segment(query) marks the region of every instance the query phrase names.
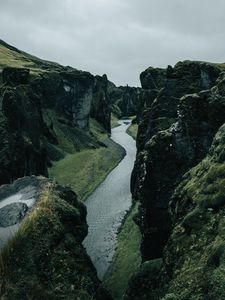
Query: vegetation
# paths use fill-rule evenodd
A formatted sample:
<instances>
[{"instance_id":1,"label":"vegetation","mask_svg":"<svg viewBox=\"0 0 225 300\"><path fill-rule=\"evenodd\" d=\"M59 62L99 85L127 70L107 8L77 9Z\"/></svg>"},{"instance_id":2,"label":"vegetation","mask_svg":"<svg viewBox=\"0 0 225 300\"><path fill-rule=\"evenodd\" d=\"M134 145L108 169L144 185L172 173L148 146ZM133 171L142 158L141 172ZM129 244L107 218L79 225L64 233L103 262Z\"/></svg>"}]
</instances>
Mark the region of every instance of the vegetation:
<instances>
[{"instance_id":1,"label":"vegetation","mask_svg":"<svg viewBox=\"0 0 225 300\"><path fill-rule=\"evenodd\" d=\"M138 226L135 224L133 219L138 209L138 204L136 203L127 216L120 232L118 236L118 243L116 251L113 260L109 269L104 278L103 283L106 288L110 291L112 295L114 300L121 300L124 293L127 287L131 275L135 273L140 265L141 261L140 247L141 235Z\"/></svg>"},{"instance_id":2,"label":"vegetation","mask_svg":"<svg viewBox=\"0 0 225 300\"><path fill-rule=\"evenodd\" d=\"M87 227L85 217L85 210L82 204L77 201L75 195L61 191L59 187L43 178L42 188L42 192L37 200L36 209L25 219L16 235L10 240L1 253L0 276L0 295L5 299L12 300L27 299L79 299L87 300L96 299L96 290L99 284L92 267L89 259L86 255L81 243L87 232Z\"/></svg>"},{"instance_id":3,"label":"vegetation","mask_svg":"<svg viewBox=\"0 0 225 300\"><path fill-rule=\"evenodd\" d=\"M128 134L135 139L136 139L137 136L138 126L137 124L132 124L128 127L127 132Z\"/></svg>"},{"instance_id":4,"label":"vegetation","mask_svg":"<svg viewBox=\"0 0 225 300\"><path fill-rule=\"evenodd\" d=\"M61 185L68 186L74 190L78 195L80 200L85 200L94 190L105 178L110 171L118 164L122 157L123 152L119 146L108 139L108 147L101 147L97 149L91 150L85 150L73 154L69 154L63 159L59 161L54 163L52 167L49 169L49 173L50 177L56 179Z\"/></svg>"},{"instance_id":5,"label":"vegetation","mask_svg":"<svg viewBox=\"0 0 225 300\"><path fill-rule=\"evenodd\" d=\"M111 116L111 128L117 127L118 125L118 120L119 120L117 116L116 115L112 113Z\"/></svg>"},{"instance_id":6,"label":"vegetation","mask_svg":"<svg viewBox=\"0 0 225 300\"><path fill-rule=\"evenodd\" d=\"M52 167L48 169L50 177L56 180L62 185L68 186L74 190L78 195L80 200L85 200L94 190L105 178L111 171L120 161L124 155L124 151L122 147L112 141L105 132L99 124L95 120L91 120L91 130L93 135L100 141L103 146L99 147L95 149L83 149L82 151L71 154L66 154L66 156L61 160L54 162Z\"/></svg>"},{"instance_id":7,"label":"vegetation","mask_svg":"<svg viewBox=\"0 0 225 300\"><path fill-rule=\"evenodd\" d=\"M43 60L40 59L34 56L17 49L17 48L11 46L0 40L0 58L1 56L0 65L0 69L2 69L5 67L27 68L29 68L30 69L32 74L39 74L44 72L50 68L56 68L54 69L60 68L60 65L56 63Z\"/></svg>"}]
</instances>

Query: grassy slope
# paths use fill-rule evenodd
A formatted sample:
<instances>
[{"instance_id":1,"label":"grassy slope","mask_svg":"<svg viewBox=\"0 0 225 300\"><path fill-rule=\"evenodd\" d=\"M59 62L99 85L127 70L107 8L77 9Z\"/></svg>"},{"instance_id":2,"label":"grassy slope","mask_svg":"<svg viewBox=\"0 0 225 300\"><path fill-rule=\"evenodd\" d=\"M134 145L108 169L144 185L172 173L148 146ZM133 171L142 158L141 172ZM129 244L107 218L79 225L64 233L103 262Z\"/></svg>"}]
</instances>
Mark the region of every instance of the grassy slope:
<instances>
[{"instance_id":1,"label":"grassy slope","mask_svg":"<svg viewBox=\"0 0 225 300\"><path fill-rule=\"evenodd\" d=\"M132 124L128 127L127 132L128 134L135 139L136 139L138 129L138 125L136 124Z\"/></svg>"},{"instance_id":2,"label":"grassy slope","mask_svg":"<svg viewBox=\"0 0 225 300\"><path fill-rule=\"evenodd\" d=\"M111 116L111 128L114 128L118 126L118 120L119 120L116 115L112 113Z\"/></svg>"},{"instance_id":3,"label":"grassy slope","mask_svg":"<svg viewBox=\"0 0 225 300\"><path fill-rule=\"evenodd\" d=\"M7 44L1 40L0 41L0 71L5 67L6 67L29 68L33 74L38 74L44 72L49 69L53 68L55 69L63 67L56 63L43 60L29 54L18 49Z\"/></svg>"},{"instance_id":4,"label":"grassy slope","mask_svg":"<svg viewBox=\"0 0 225 300\"><path fill-rule=\"evenodd\" d=\"M102 147L94 150L85 150L73 154L69 154L63 159L59 161L54 163L52 168L49 169L50 177L56 179L61 185L65 185L71 187L78 195L80 200L85 200L93 191L105 178L108 173L118 164L122 157L122 153L121 149L117 145L112 142L108 140L108 148Z\"/></svg>"},{"instance_id":5,"label":"grassy slope","mask_svg":"<svg viewBox=\"0 0 225 300\"><path fill-rule=\"evenodd\" d=\"M56 179L61 185L65 185L71 187L78 195L80 200L85 200L94 190L105 178L110 171L117 165L124 155L124 151L122 147L112 141L96 121L92 120L91 123L91 130L94 135L99 140L107 146L103 147L100 147L96 149L85 149L79 152L71 154L67 154L64 159L56 162L53 165L49 170L50 177Z\"/></svg>"},{"instance_id":6,"label":"grassy slope","mask_svg":"<svg viewBox=\"0 0 225 300\"><path fill-rule=\"evenodd\" d=\"M96 280L93 271L79 240L81 235L83 236L86 229L84 221L84 216L81 217L82 211L76 201L70 203L63 198L52 183L45 180L46 184L43 183L42 192L36 204L36 209L32 211L22 224L19 230L4 248L0 256L0 299L23 299L80 299L91 300L95 299L95 284Z\"/></svg>"},{"instance_id":7,"label":"grassy slope","mask_svg":"<svg viewBox=\"0 0 225 300\"><path fill-rule=\"evenodd\" d=\"M137 211L138 205L136 204L127 216L123 226L118 236L118 244L117 249L112 262L111 266L105 276L103 283L106 288L110 291L112 295L114 300L118 300L122 299L123 294L125 291L129 280L132 274L136 272L141 262L141 258L139 249L141 236L138 226L134 223L133 218Z\"/></svg>"}]
</instances>

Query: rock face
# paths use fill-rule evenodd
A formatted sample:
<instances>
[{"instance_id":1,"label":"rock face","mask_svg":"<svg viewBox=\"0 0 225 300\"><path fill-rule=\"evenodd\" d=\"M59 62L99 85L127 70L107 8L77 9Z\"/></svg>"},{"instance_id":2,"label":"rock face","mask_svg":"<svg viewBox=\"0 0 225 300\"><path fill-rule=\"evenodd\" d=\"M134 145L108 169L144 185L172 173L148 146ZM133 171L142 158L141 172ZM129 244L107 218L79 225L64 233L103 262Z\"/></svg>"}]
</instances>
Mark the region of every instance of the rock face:
<instances>
[{"instance_id":1,"label":"rock face","mask_svg":"<svg viewBox=\"0 0 225 300\"><path fill-rule=\"evenodd\" d=\"M108 90L108 80L106 75L101 76L103 77L97 76L96 75L94 82L93 99L91 107L91 117L92 117L97 120L100 124L102 124L105 129L109 132L111 132L111 128L110 119L111 110L109 105L110 101Z\"/></svg>"},{"instance_id":2,"label":"rock face","mask_svg":"<svg viewBox=\"0 0 225 300\"><path fill-rule=\"evenodd\" d=\"M96 119L103 127L108 132L110 132L110 105L107 90L107 78L98 76L96 78L88 72L84 72L68 67L63 67L57 64L43 61L32 57L0 41L0 46L9 51L17 52L21 55L21 62L30 60L31 69L27 68L4 67L1 74L0 97L0 136L1 140L0 153L0 184L7 183L15 179L25 175L40 174L47 176L47 168L52 161L57 160L64 157L65 153L73 153L84 148L95 148L99 146L98 140L89 133L89 126L90 116Z\"/></svg>"},{"instance_id":3,"label":"rock face","mask_svg":"<svg viewBox=\"0 0 225 300\"><path fill-rule=\"evenodd\" d=\"M224 285L224 278L223 273L225 249L224 223L225 195L224 187L225 175L225 156L224 151L225 147L225 126L223 125L219 130L215 137L206 157L196 166L190 169L183 177L180 183L173 192L169 207L172 229L169 239L163 252L162 260L151 260L145 263L138 274L135 275L130 283L125 299L151 299L156 300L160 299L165 300L171 299L176 300L193 300L197 299L216 300L221 300L225 298ZM143 274L143 267L145 271Z\"/></svg>"},{"instance_id":4,"label":"rock face","mask_svg":"<svg viewBox=\"0 0 225 300\"><path fill-rule=\"evenodd\" d=\"M9 195L14 191L16 186L18 192L35 183L37 191L37 200L33 209L23 221L18 232L4 249L1 254L0 275L0 296L5 299L41 299L63 299L111 299L108 293L102 288L97 276L94 268L82 245L83 240L87 234L86 213L86 209L84 205L78 201L76 195L70 189L64 188L42 177L28 177L17 180L13 185L4 186L0 190L0 194L4 188L4 195Z\"/></svg>"},{"instance_id":5,"label":"rock face","mask_svg":"<svg viewBox=\"0 0 225 300\"><path fill-rule=\"evenodd\" d=\"M199 184L193 185L193 179L188 174L195 174L205 187L208 185L206 175L211 167L211 163L218 154L221 159L220 163L223 164L223 158L216 145L218 138L217 136L211 148L213 139L220 126L225 123L224 73L219 76L220 71L217 67L206 63L190 62L177 63L174 68L168 67L164 84L149 109L144 113L143 120L140 125L137 142L138 148L138 153L132 177L132 190L134 198L140 200L140 210L136 220L142 231L142 244L141 248L143 261L148 261L163 257L163 267L159 267L158 284L149 278L149 284L146 284L141 297L137 298L138 293L132 283L142 277L141 272L134 277L127 292L127 299L217 299L210 290L209 297L204 298L204 288L198 296L197 290L202 288L202 282L197 280L204 275L204 271L193 279L185 277L185 270L195 275L194 256L192 268L189 263L192 259L192 247L197 249L195 259L205 249L199 238L208 241L208 233L198 225L203 216L204 221L208 212L196 211L192 203L192 197L199 197ZM187 241L186 237L182 237L184 231L180 226L186 226L187 234L193 243ZM223 130L218 133L220 146L222 152ZM186 196L182 189L185 181L187 189L193 191ZM196 226L196 239L190 232L190 226ZM196 170L200 165L202 170L196 173L191 172L184 175L189 170ZM212 184L212 193L217 193L217 185ZM207 197L202 194L201 201L208 202ZM203 162L208 160L211 155L210 161L207 167ZM211 238L216 239L216 233L212 232ZM173 276L178 277L180 281L173 281ZM218 290L220 282L214 282ZM152 272L151 263L147 268ZM218 205L224 206L222 200ZM190 213L190 218L184 219ZM186 294L184 289L190 289ZM180 208L178 202L182 203ZM177 213L180 218L178 222ZM147 79L144 84L148 84Z\"/></svg>"},{"instance_id":6,"label":"rock face","mask_svg":"<svg viewBox=\"0 0 225 300\"><path fill-rule=\"evenodd\" d=\"M28 207L26 204L22 203L11 203L13 204L9 204L0 209L0 227L6 227L17 224L18 223L23 219L28 209Z\"/></svg>"},{"instance_id":7,"label":"rock face","mask_svg":"<svg viewBox=\"0 0 225 300\"><path fill-rule=\"evenodd\" d=\"M110 100L112 107L112 112L119 117L127 117L137 115L139 107L140 99L141 88L137 88L128 86L129 85L125 86L116 87L112 82L108 82L108 92Z\"/></svg>"},{"instance_id":8,"label":"rock face","mask_svg":"<svg viewBox=\"0 0 225 300\"><path fill-rule=\"evenodd\" d=\"M157 97L152 104L149 110L145 114L144 119L140 126L137 141L138 154L133 174L132 183L133 196L141 201L142 207L140 222L143 232L143 242L142 247L144 259L156 258L161 256L161 253L170 232L170 221L168 215L168 203L172 192L175 186L187 169L196 164L204 157L212 141L214 134L223 123L224 119L221 113L224 108L220 95L215 94L210 90L190 95L190 92L199 91L205 87L201 77L201 68L208 70L211 81L211 86L215 85L215 74L219 75L219 70L213 67L199 63L191 62L178 63L173 70L169 67L167 71L167 79L165 82L165 87L161 89Z\"/></svg>"}]
</instances>

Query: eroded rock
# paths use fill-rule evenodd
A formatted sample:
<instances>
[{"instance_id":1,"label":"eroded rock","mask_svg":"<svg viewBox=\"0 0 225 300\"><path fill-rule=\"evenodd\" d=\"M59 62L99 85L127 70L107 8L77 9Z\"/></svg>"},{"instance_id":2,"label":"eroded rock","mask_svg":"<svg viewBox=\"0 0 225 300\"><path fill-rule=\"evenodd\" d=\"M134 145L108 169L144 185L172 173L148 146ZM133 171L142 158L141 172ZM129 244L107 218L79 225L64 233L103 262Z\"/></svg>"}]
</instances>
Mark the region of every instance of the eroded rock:
<instances>
[{"instance_id":1,"label":"eroded rock","mask_svg":"<svg viewBox=\"0 0 225 300\"><path fill-rule=\"evenodd\" d=\"M28 209L28 206L24 203L13 203L9 204L0 209L0 227L6 227L11 226L17 224L21 222L25 216Z\"/></svg>"}]
</instances>

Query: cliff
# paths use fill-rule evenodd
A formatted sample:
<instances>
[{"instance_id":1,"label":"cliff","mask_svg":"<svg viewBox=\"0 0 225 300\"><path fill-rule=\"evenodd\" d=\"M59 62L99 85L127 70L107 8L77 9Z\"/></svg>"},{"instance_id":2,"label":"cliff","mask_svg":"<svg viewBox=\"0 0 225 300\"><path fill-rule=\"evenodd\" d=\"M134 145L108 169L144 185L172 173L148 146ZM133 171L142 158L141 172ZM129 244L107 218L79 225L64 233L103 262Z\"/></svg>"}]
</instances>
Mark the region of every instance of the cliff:
<instances>
[{"instance_id":1,"label":"cliff","mask_svg":"<svg viewBox=\"0 0 225 300\"><path fill-rule=\"evenodd\" d=\"M142 243L141 248L143 264L139 272L133 278L128 289L125 299L221 299L225 296L221 289L221 279L219 274L214 281L214 275L205 269L204 260L210 252L205 253L205 246L211 243L211 250L215 246L214 242L218 239L218 231L209 231L220 223L220 214L223 209L223 197L222 186L217 182L223 179L223 127L218 131L221 125L225 124L224 75L219 66L206 63L185 61L177 64L174 68L168 67L166 73L156 70L154 73L151 67L141 75L143 87L151 89L160 86L155 99L144 114L144 118L139 127L137 143L138 153L132 176L132 190L134 199L140 200L140 206L136 221L140 227L142 235ZM214 218L218 221L217 225L210 225ZM212 180L209 193L208 175ZM202 204L197 204L194 199L199 199ZM212 173L216 163L216 173ZM202 282L207 278L208 285ZM208 205L211 200L213 206Z\"/></svg>"},{"instance_id":2,"label":"cliff","mask_svg":"<svg viewBox=\"0 0 225 300\"><path fill-rule=\"evenodd\" d=\"M124 154L123 149L109 140L111 110L107 87L108 81L106 76L93 76L92 74L39 59L0 41L0 136L1 140L0 153L0 209L0 298L9 299L71 299L111 299L110 295L102 287L91 261L81 243L87 234L86 209L84 205L78 201L76 194L68 188L64 188L44 177L36 177L32 175L43 175L47 177L49 170L61 182L66 178L65 186L79 187L78 191L80 199L84 200L91 191L104 179L107 174L120 160Z\"/></svg>"},{"instance_id":3,"label":"cliff","mask_svg":"<svg viewBox=\"0 0 225 300\"><path fill-rule=\"evenodd\" d=\"M141 88L131 87L127 85L128 86L122 86L116 87L112 82L108 82L108 92L112 108L112 112L118 117L128 117L132 116L137 115L139 108L140 98Z\"/></svg>"},{"instance_id":4,"label":"cliff","mask_svg":"<svg viewBox=\"0 0 225 300\"><path fill-rule=\"evenodd\" d=\"M100 146L98 140L90 133L90 116L96 119L106 131L110 133L110 106L107 93L107 82L103 84L97 83L106 81L104 76L95 77L89 73L38 59L0 41L0 49L1 57L0 64L1 70L0 103L0 133L2 144L0 151L0 184L7 183L22 176L34 174L47 176L47 167L51 165L51 161L63 158L66 153L71 153L86 148L95 148Z\"/></svg>"},{"instance_id":5,"label":"cliff","mask_svg":"<svg viewBox=\"0 0 225 300\"><path fill-rule=\"evenodd\" d=\"M7 224L3 224L5 229L10 228L11 225L20 223L18 231L14 234L11 233L12 236L1 252L0 269L0 295L2 299L71 299L111 299L107 292L102 288L97 276L94 268L82 245L83 240L87 234L86 209L84 205L78 201L74 192L67 188L64 188L54 183L43 177L36 177L32 176L19 179L10 185L5 185L0 188L0 203L18 195L22 195L21 201L25 202L26 212L20 219L12 219L12 209L5 214L5 220L11 221ZM35 204L28 209L26 202L31 196ZM7 205L0 209L0 215L5 208ZM19 203L13 203L8 205L14 206ZM14 210L18 212L18 207Z\"/></svg>"}]
</instances>

